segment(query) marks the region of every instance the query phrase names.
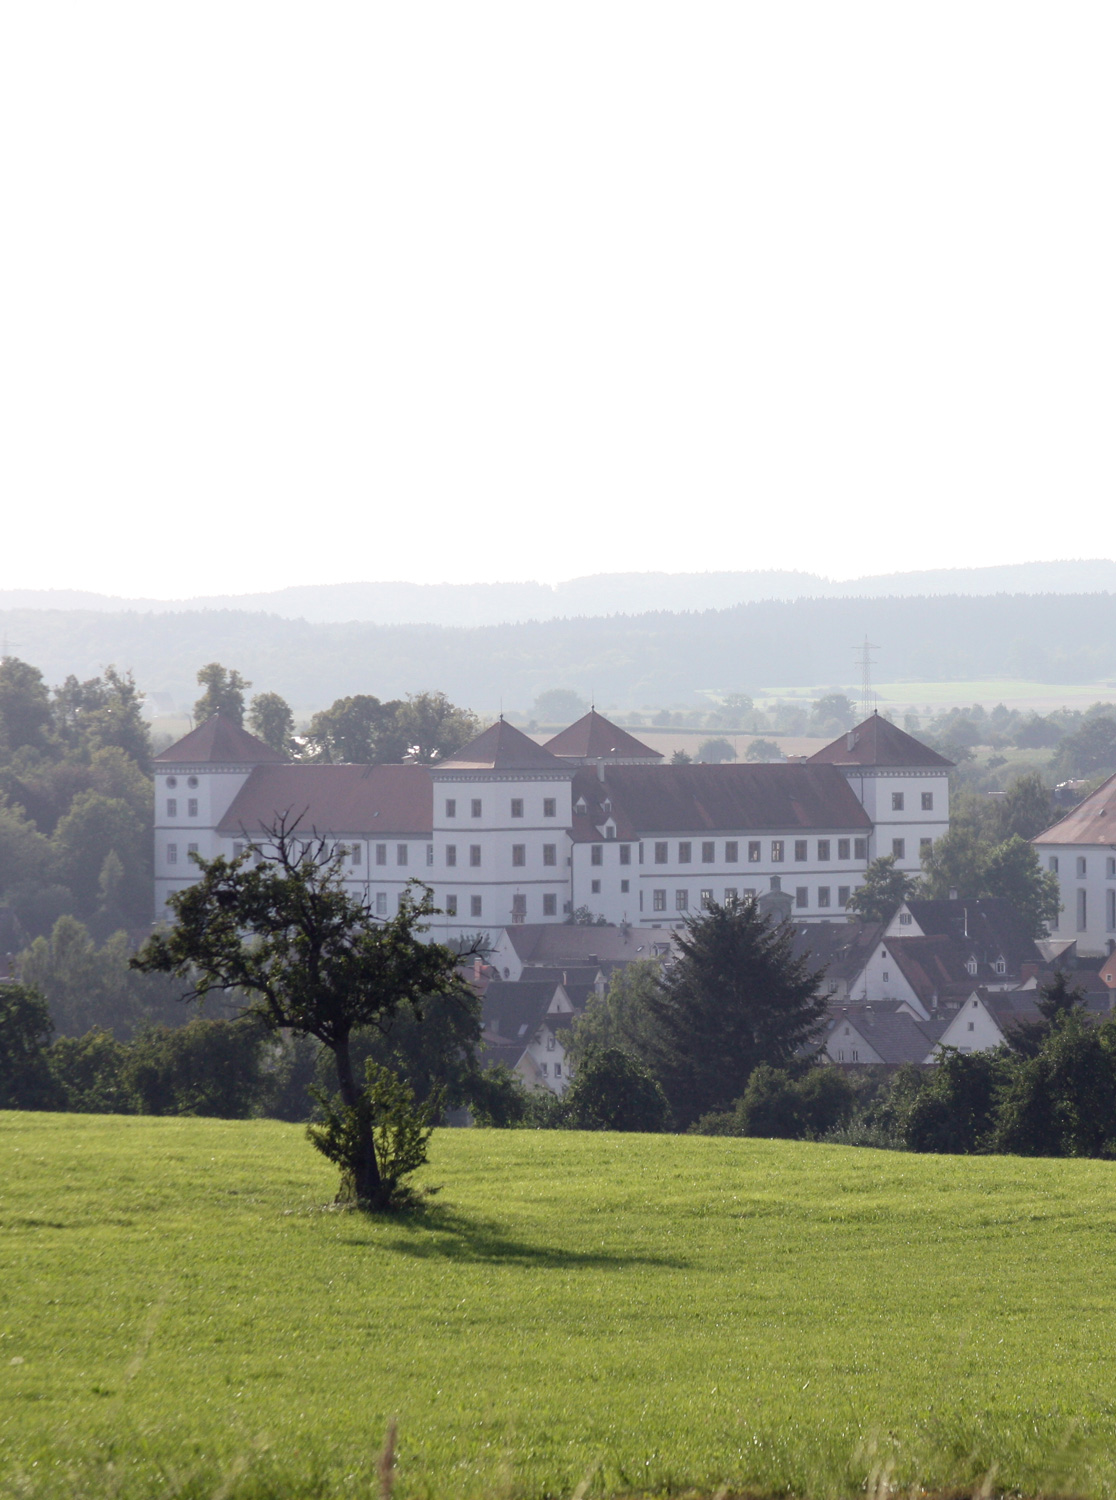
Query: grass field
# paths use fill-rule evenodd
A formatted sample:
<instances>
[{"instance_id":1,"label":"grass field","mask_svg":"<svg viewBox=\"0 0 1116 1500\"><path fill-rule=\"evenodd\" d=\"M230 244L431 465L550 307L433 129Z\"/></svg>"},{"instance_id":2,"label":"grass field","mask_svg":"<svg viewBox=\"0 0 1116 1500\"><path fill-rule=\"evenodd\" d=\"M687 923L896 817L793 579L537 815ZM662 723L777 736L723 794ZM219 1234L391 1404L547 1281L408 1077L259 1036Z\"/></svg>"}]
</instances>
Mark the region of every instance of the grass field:
<instances>
[{"instance_id":1,"label":"grass field","mask_svg":"<svg viewBox=\"0 0 1116 1500\"><path fill-rule=\"evenodd\" d=\"M25 1496L320 1496L376 1494L376 1462L389 1418L398 1418L397 1496L482 1497L608 1495L729 1488L817 1496L886 1492L889 1483L1104 1496L1116 1490L1116 1166L1102 1163L918 1157L844 1148L720 1139L468 1131L438 1133L426 1181L445 1185L427 1215L394 1222L323 1210L333 1183L297 1128L276 1123L0 1114L0 1493Z\"/></svg>"}]
</instances>

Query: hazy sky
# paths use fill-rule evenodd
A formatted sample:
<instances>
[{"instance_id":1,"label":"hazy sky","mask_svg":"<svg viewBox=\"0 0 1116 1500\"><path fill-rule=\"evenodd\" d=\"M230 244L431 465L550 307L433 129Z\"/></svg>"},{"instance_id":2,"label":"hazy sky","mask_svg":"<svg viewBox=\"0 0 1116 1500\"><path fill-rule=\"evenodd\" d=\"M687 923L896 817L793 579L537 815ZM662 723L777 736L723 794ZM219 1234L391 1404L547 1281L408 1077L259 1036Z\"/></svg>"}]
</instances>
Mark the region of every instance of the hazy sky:
<instances>
[{"instance_id":1,"label":"hazy sky","mask_svg":"<svg viewBox=\"0 0 1116 1500\"><path fill-rule=\"evenodd\" d=\"M0 384L0 587L81 587L164 596L356 579L551 579L605 570L801 567L838 577L916 567L1114 554L1116 12L1110 3L747 3L470 3L67 3L9 4L0 23Z\"/></svg>"}]
</instances>

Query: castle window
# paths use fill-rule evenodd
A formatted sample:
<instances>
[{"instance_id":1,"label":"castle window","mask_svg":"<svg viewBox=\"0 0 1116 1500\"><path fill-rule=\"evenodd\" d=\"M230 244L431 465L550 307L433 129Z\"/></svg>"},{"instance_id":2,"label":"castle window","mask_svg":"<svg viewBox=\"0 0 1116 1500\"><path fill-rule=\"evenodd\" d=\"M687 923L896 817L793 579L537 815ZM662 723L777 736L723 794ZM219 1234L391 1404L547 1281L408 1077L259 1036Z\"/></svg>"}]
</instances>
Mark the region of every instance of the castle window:
<instances>
[{"instance_id":1,"label":"castle window","mask_svg":"<svg viewBox=\"0 0 1116 1500\"><path fill-rule=\"evenodd\" d=\"M387 844L377 844L375 851L375 862L377 866L386 866L387 862Z\"/></svg>"},{"instance_id":2,"label":"castle window","mask_svg":"<svg viewBox=\"0 0 1116 1500\"><path fill-rule=\"evenodd\" d=\"M397 866L406 866L408 863L408 846L405 844L397 844Z\"/></svg>"},{"instance_id":3,"label":"castle window","mask_svg":"<svg viewBox=\"0 0 1116 1500\"><path fill-rule=\"evenodd\" d=\"M805 862L808 858L808 840L794 840L794 858L796 862Z\"/></svg>"},{"instance_id":4,"label":"castle window","mask_svg":"<svg viewBox=\"0 0 1116 1500\"><path fill-rule=\"evenodd\" d=\"M934 794L931 792L923 792L921 795L921 807L923 811L932 811L934 806Z\"/></svg>"},{"instance_id":5,"label":"castle window","mask_svg":"<svg viewBox=\"0 0 1116 1500\"><path fill-rule=\"evenodd\" d=\"M387 896L385 892L376 892L376 914L379 916L386 916L387 912Z\"/></svg>"},{"instance_id":6,"label":"castle window","mask_svg":"<svg viewBox=\"0 0 1116 1500\"><path fill-rule=\"evenodd\" d=\"M591 894L600 894L601 890L601 883L600 879L595 879L591 881Z\"/></svg>"},{"instance_id":7,"label":"castle window","mask_svg":"<svg viewBox=\"0 0 1116 1500\"><path fill-rule=\"evenodd\" d=\"M1085 856L1078 856L1076 862L1076 873L1078 878L1084 878L1087 873L1087 862Z\"/></svg>"},{"instance_id":8,"label":"castle window","mask_svg":"<svg viewBox=\"0 0 1116 1500\"><path fill-rule=\"evenodd\" d=\"M653 891L653 910L657 912L664 912L667 908L667 893L665 889L657 889Z\"/></svg>"},{"instance_id":9,"label":"castle window","mask_svg":"<svg viewBox=\"0 0 1116 1500\"><path fill-rule=\"evenodd\" d=\"M434 862L434 854L435 852L433 844L427 844L426 849L426 866L433 866Z\"/></svg>"},{"instance_id":10,"label":"castle window","mask_svg":"<svg viewBox=\"0 0 1116 1500\"><path fill-rule=\"evenodd\" d=\"M701 847L702 852L701 855L702 862L711 863L715 861L715 843L712 841L704 841Z\"/></svg>"},{"instance_id":11,"label":"castle window","mask_svg":"<svg viewBox=\"0 0 1116 1500\"><path fill-rule=\"evenodd\" d=\"M851 893L851 888L847 885L837 887L837 903L840 908L844 909L847 907Z\"/></svg>"},{"instance_id":12,"label":"castle window","mask_svg":"<svg viewBox=\"0 0 1116 1500\"><path fill-rule=\"evenodd\" d=\"M700 901L701 909L705 910L709 910L713 903L713 893L711 889L702 889L700 893Z\"/></svg>"},{"instance_id":13,"label":"castle window","mask_svg":"<svg viewBox=\"0 0 1116 1500\"><path fill-rule=\"evenodd\" d=\"M178 863L178 847L176 843L168 843L166 851L167 864L174 865Z\"/></svg>"},{"instance_id":14,"label":"castle window","mask_svg":"<svg viewBox=\"0 0 1116 1500\"><path fill-rule=\"evenodd\" d=\"M456 845L447 845L445 851L445 858L447 867L455 867L457 863L457 849Z\"/></svg>"},{"instance_id":15,"label":"castle window","mask_svg":"<svg viewBox=\"0 0 1116 1500\"><path fill-rule=\"evenodd\" d=\"M820 840L817 845L817 857L819 862L825 862L830 860L830 853L831 845L829 839Z\"/></svg>"},{"instance_id":16,"label":"castle window","mask_svg":"<svg viewBox=\"0 0 1116 1500\"><path fill-rule=\"evenodd\" d=\"M903 811L905 803L904 793L900 792L893 792L891 795L891 806L893 811Z\"/></svg>"},{"instance_id":17,"label":"castle window","mask_svg":"<svg viewBox=\"0 0 1116 1500\"><path fill-rule=\"evenodd\" d=\"M619 845L619 863L622 865L631 865L631 845L627 844Z\"/></svg>"},{"instance_id":18,"label":"castle window","mask_svg":"<svg viewBox=\"0 0 1116 1500\"><path fill-rule=\"evenodd\" d=\"M522 818L524 815L524 804L522 799L511 799L511 816L514 818Z\"/></svg>"},{"instance_id":19,"label":"castle window","mask_svg":"<svg viewBox=\"0 0 1116 1500\"><path fill-rule=\"evenodd\" d=\"M739 855L738 841L726 841L724 858L726 863L734 863L738 861Z\"/></svg>"},{"instance_id":20,"label":"castle window","mask_svg":"<svg viewBox=\"0 0 1116 1500\"><path fill-rule=\"evenodd\" d=\"M543 802L543 817L552 818L556 816L556 798L545 798Z\"/></svg>"},{"instance_id":21,"label":"castle window","mask_svg":"<svg viewBox=\"0 0 1116 1500\"><path fill-rule=\"evenodd\" d=\"M620 881L620 890L622 894L627 894L630 890L630 881L626 879Z\"/></svg>"},{"instance_id":22,"label":"castle window","mask_svg":"<svg viewBox=\"0 0 1116 1500\"><path fill-rule=\"evenodd\" d=\"M554 867L557 863L557 847L553 844L544 844L542 847L542 861L544 866L549 867Z\"/></svg>"},{"instance_id":23,"label":"castle window","mask_svg":"<svg viewBox=\"0 0 1116 1500\"><path fill-rule=\"evenodd\" d=\"M688 910L688 890L684 889L680 889L675 891L675 910L682 911Z\"/></svg>"},{"instance_id":24,"label":"castle window","mask_svg":"<svg viewBox=\"0 0 1116 1500\"><path fill-rule=\"evenodd\" d=\"M771 844L771 858L772 862L782 862L784 859L784 841L780 840L773 840Z\"/></svg>"},{"instance_id":25,"label":"castle window","mask_svg":"<svg viewBox=\"0 0 1116 1500\"><path fill-rule=\"evenodd\" d=\"M818 887L818 898L817 903L820 908L826 908L830 907L831 888L826 886Z\"/></svg>"},{"instance_id":26,"label":"castle window","mask_svg":"<svg viewBox=\"0 0 1116 1500\"><path fill-rule=\"evenodd\" d=\"M470 866L475 868L481 866L481 846L477 845L470 845Z\"/></svg>"},{"instance_id":27,"label":"castle window","mask_svg":"<svg viewBox=\"0 0 1116 1500\"><path fill-rule=\"evenodd\" d=\"M357 866L362 864L362 845L358 843L351 846L351 861L352 865Z\"/></svg>"},{"instance_id":28,"label":"castle window","mask_svg":"<svg viewBox=\"0 0 1116 1500\"><path fill-rule=\"evenodd\" d=\"M595 844L591 846L591 865L600 867L603 863L603 846L599 844Z\"/></svg>"},{"instance_id":29,"label":"castle window","mask_svg":"<svg viewBox=\"0 0 1116 1500\"><path fill-rule=\"evenodd\" d=\"M734 902L738 899L738 890L734 887L725 887L723 894L724 905L728 905Z\"/></svg>"},{"instance_id":30,"label":"castle window","mask_svg":"<svg viewBox=\"0 0 1116 1500\"><path fill-rule=\"evenodd\" d=\"M748 862L760 862L761 858L761 846L760 841L756 840L748 841Z\"/></svg>"},{"instance_id":31,"label":"castle window","mask_svg":"<svg viewBox=\"0 0 1116 1500\"><path fill-rule=\"evenodd\" d=\"M454 818L456 815L456 799L447 799L445 803L445 816L448 818Z\"/></svg>"},{"instance_id":32,"label":"castle window","mask_svg":"<svg viewBox=\"0 0 1116 1500\"><path fill-rule=\"evenodd\" d=\"M177 798L169 798L166 805L167 816L173 818L177 816Z\"/></svg>"},{"instance_id":33,"label":"castle window","mask_svg":"<svg viewBox=\"0 0 1116 1500\"><path fill-rule=\"evenodd\" d=\"M478 818L482 816L482 799L471 799L471 817Z\"/></svg>"},{"instance_id":34,"label":"castle window","mask_svg":"<svg viewBox=\"0 0 1116 1500\"><path fill-rule=\"evenodd\" d=\"M905 857L905 840L900 838L892 840L892 855L897 860L903 860Z\"/></svg>"},{"instance_id":35,"label":"castle window","mask_svg":"<svg viewBox=\"0 0 1116 1500\"><path fill-rule=\"evenodd\" d=\"M657 864L664 864L668 862L668 842L656 842L654 846L654 862Z\"/></svg>"},{"instance_id":36,"label":"castle window","mask_svg":"<svg viewBox=\"0 0 1116 1500\"><path fill-rule=\"evenodd\" d=\"M859 860L867 858L868 846L868 842L867 838L856 838L854 841L854 858Z\"/></svg>"},{"instance_id":37,"label":"castle window","mask_svg":"<svg viewBox=\"0 0 1116 1500\"><path fill-rule=\"evenodd\" d=\"M808 907L809 901L808 887L797 887L795 893L795 901L796 907L804 908Z\"/></svg>"},{"instance_id":38,"label":"castle window","mask_svg":"<svg viewBox=\"0 0 1116 1500\"><path fill-rule=\"evenodd\" d=\"M1059 861L1057 856L1050 856L1048 860L1048 867L1051 872L1057 874L1059 869Z\"/></svg>"},{"instance_id":39,"label":"castle window","mask_svg":"<svg viewBox=\"0 0 1116 1500\"><path fill-rule=\"evenodd\" d=\"M849 838L845 838L837 840L837 858L840 860L846 860L850 858L850 854L851 844Z\"/></svg>"},{"instance_id":40,"label":"castle window","mask_svg":"<svg viewBox=\"0 0 1116 1500\"><path fill-rule=\"evenodd\" d=\"M188 799L187 810L188 817L198 817L198 799Z\"/></svg>"},{"instance_id":41,"label":"castle window","mask_svg":"<svg viewBox=\"0 0 1116 1500\"><path fill-rule=\"evenodd\" d=\"M446 914L451 917L456 917L458 913L458 898L456 894L451 894L446 896Z\"/></svg>"},{"instance_id":42,"label":"castle window","mask_svg":"<svg viewBox=\"0 0 1116 1500\"><path fill-rule=\"evenodd\" d=\"M477 918L481 917L482 913L482 898L478 895L472 895L470 898L470 912L472 917Z\"/></svg>"},{"instance_id":43,"label":"castle window","mask_svg":"<svg viewBox=\"0 0 1116 1500\"><path fill-rule=\"evenodd\" d=\"M553 916L557 915L557 896L554 894L543 894L543 916Z\"/></svg>"},{"instance_id":44,"label":"castle window","mask_svg":"<svg viewBox=\"0 0 1116 1500\"><path fill-rule=\"evenodd\" d=\"M690 841L684 841L679 843L678 848L678 863L687 863L691 862L692 854L692 847Z\"/></svg>"},{"instance_id":45,"label":"castle window","mask_svg":"<svg viewBox=\"0 0 1116 1500\"><path fill-rule=\"evenodd\" d=\"M526 846L523 844L514 844L512 847L512 863L513 867L522 867L526 865Z\"/></svg>"}]
</instances>

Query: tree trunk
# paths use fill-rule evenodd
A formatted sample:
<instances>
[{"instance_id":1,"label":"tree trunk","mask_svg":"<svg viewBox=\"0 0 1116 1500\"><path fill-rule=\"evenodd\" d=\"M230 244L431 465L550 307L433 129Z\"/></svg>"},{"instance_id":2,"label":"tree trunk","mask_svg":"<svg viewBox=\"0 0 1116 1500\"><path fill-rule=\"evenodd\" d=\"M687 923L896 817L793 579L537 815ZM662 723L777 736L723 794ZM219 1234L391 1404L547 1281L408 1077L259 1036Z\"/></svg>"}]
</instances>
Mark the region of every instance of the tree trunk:
<instances>
[{"instance_id":1,"label":"tree trunk","mask_svg":"<svg viewBox=\"0 0 1116 1500\"><path fill-rule=\"evenodd\" d=\"M339 1199L378 1208L388 1207L386 1190L377 1164L371 1115L369 1111L361 1108L363 1092L357 1085L353 1071L348 1036L334 1048L341 1099L353 1111L357 1122L357 1135L351 1160L343 1172Z\"/></svg>"}]
</instances>

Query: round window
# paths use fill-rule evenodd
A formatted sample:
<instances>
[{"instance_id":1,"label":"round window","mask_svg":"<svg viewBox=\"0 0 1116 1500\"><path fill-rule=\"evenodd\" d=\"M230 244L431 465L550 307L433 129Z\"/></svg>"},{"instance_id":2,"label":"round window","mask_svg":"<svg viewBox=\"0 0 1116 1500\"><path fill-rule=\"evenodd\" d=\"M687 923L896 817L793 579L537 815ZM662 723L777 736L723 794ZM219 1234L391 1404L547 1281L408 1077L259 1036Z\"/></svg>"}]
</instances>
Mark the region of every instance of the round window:
<instances>
[{"instance_id":1,"label":"round window","mask_svg":"<svg viewBox=\"0 0 1116 1500\"><path fill-rule=\"evenodd\" d=\"M198 778L195 776L190 776L187 780L187 784L189 788L196 788L198 785Z\"/></svg>"},{"instance_id":2,"label":"round window","mask_svg":"<svg viewBox=\"0 0 1116 1500\"><path fill-rule=\"evenodd\" d=\"M168 776L166 779L166 786L169 788L173 788L177 786L177 777L173 776Z\"/></svg>"}]
</instances>

